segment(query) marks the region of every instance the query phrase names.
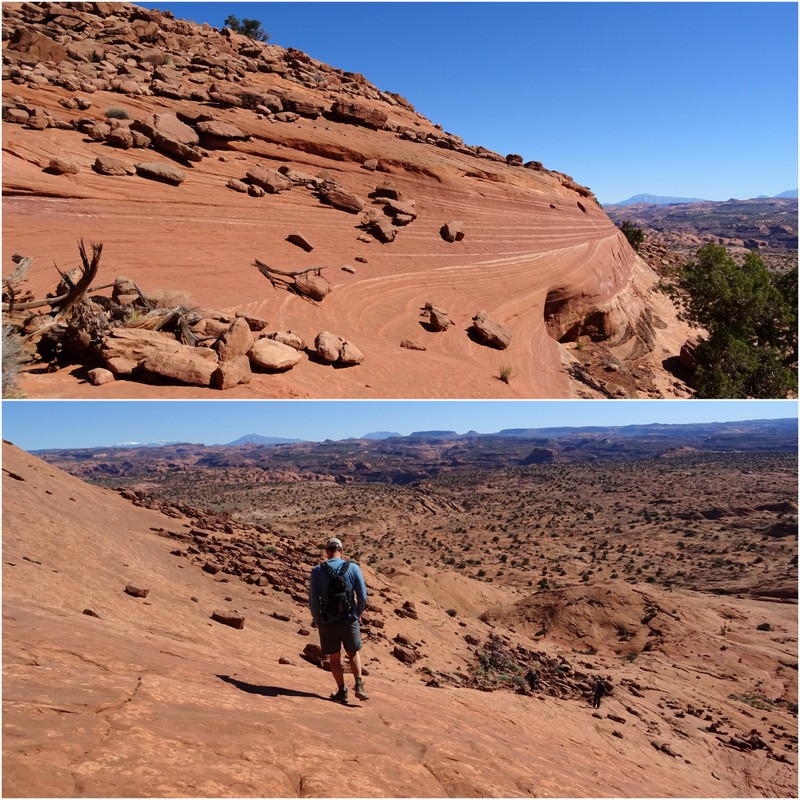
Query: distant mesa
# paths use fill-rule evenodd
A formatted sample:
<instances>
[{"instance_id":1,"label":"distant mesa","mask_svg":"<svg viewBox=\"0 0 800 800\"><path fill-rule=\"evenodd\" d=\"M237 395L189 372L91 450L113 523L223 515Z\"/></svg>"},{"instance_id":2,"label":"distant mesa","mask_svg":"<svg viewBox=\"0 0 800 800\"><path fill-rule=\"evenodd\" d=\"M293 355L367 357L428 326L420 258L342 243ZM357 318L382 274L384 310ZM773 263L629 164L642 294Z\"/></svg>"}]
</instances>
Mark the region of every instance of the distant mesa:
<instances>
[{"instance_id":1,"label":"distant mesa","mask_svg":"<svg viewBox=\"0 0 800 800\"><path fill-rule=\"evenodd\" d=\"M413 432L408 436L411 438L445 439L451 439L460 438L460 435L454 431L442 431L432 430L430 431L421 431Z\"/></svg>"},{"instance_id":2,"label":"distant mesa","mask_svg":"<svg viewBox=\"0 0 800 800\"><path fill-rule=\"evenodd\" d=\"M400 433L387 431L378 431L365 434L359 438L363 440L380 440L392 438L397 438L403 436Z\"/></svg>"},{"instance_id":3,"label":"distant mesa","mask_svg":"<svg viewBox=\"0 0 800 800\"><path fill-rule=\"evenodd\" d=\"M654 195L645 193L636 195L612 205L624 206L629 205L643 204L660 205L668 205L701 202L707 202L698 198L686 198Z\"/></svg>"}]
</instances>

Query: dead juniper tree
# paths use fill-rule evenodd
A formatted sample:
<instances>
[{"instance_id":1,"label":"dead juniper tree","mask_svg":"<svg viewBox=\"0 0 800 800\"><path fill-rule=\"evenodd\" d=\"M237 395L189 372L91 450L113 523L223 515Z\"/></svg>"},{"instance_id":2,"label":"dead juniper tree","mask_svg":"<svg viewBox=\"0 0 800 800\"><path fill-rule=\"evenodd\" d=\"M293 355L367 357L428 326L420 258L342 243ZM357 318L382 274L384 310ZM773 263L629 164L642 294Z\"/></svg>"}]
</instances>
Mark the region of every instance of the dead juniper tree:
<instances>
[{"instance_id":1,"label":"dead juniper tree","mask_svg":"<svg viewBox=\"0 0 800 800\"><path fill-rule=\"evenodd\" d=\"M307 299L320 302L329 294L332 288L330 283L320 274L325 267L313 267L302 270L292 271L283 271L267 265L255 258L254 265L271 283L276 288L284 288Z\"/></svg>"},{"instance_id":2,"label":"dead juniper tree","mask_svg":"<svg viewBox=\"0 0 800 800\"><path fill-rule=\"evenodd\" d=\"M99 286L92 286L98 275L103 248L103 243L91 243L89 250L81 239L79 243L81 266L65 271L56 266L60 280L55 290L39 300L21 287L33 259L14 256L17 267L12 275L3 281L3 298L4 347L6 343L5 328L18 337L23 361L42 360L52 367L62 360L92 361L100 355L104 337L112 327L133 327L168 332L183 343L194 346L199 340L189 327L201 317L182 306L170 309L156 308L135 282L123 279L132 299L124 304L118 300L119 281ZM95 294L101 290L114 287L114 297Z\"/></svg>"}]
</instances>

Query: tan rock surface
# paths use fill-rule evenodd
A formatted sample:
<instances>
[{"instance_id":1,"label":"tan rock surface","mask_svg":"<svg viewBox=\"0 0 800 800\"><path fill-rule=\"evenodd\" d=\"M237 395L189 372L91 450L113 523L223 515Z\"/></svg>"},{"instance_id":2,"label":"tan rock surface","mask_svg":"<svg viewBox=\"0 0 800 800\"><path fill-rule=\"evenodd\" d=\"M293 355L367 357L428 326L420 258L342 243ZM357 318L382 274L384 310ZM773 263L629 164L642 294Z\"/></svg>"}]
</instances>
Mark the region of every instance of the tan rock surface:
<instances>
[{"instance_id":1,"label":"tan rock surface","mask_svg":"<svg viewBox=\"0 0 800 800\"><path fill-rule=\"evenodd\" d=\"M135 796L192 797L407 796L670 797L797 796L796 748L777 761L761 749L743 750L723 744L731 732L779 725L784 715L731 702L726 696L758 679L767 696L781 696L795 673L774 666L796 657L796 605L767 604L776 633L767 638L755 631L764 603L632 587L611 604L600 591L603 613L581 618L564 605L564 617L553 616L551 655L614 673L615 690L596 713L581 699L425 685L427 670L465 671L472 652L464 635L480 640L495 632L521 643L526 607L510 590L483 584L477 596L464 576L414 569L383 576L362 565L371 593L369 616L384 623L366 636L364 656L371 700L346 709L325 699L334 686L330 676L299 655L315 640L304 604L302 578L315 560L313 544L289 554L289 543L263 535L278 551L270 562L274 586L249 585L226 572L204 571L184 552L207 539L230 546L246 532L204 531L196 520L169 516L137 506L115 492L91 487L7 443L3 444L3 792L5 796ZM653 597L671 616L671 629L681 633L663 652L648 654L647 667L613 657L603 646L605 626L630 622ZM241 631L210 619L217 611L245 616ZM599 651L590 657L568 649L576 634ZM690 705L719 721L717 734L702 730L710 723L685 711ZM720 623L731 627L723 654L712 644ZM396 647L420 654L415 664L405 665L391 654ZM128 583L149 589L145 599L127 595ZM486 607L492 607L491 628L476 617ZM414 606L414 616L392 613L404 603ZM460 621L444 611L456 607Z\"/></svg>"},{"instance_id":2,"label":"tan rock surface","mask_svg":"<svg viewBox=\"0 0 800 800\"><path fill-rule=\"evenodd\" d=\"M636 257L624 238L585 189L561 173L507 164L505 158L443 132L404 101L366 83L343 82L338 71L272 46L257 46L148 12L149 20L128 18L131 8L119 3L104 29L117 24L139 36L164 35L157 53L172 52L180 91L164 93L154 76L151 89L159 95L129 95L94 86L90 110L64 108L60 101L73 96L66 75L61 84L26 81L25 63L7 89L23 106L74 121L90 116L97 136L107 108L123 106L133 120L180 118L235 126L250 141L233 141L191 163L180 162L181 184L171 185L135 176L104 176L90 169L98 158L122 152L75 130L51 126L35 132L17 124L3 125L3 270L8 271L15 251L35 257L29 284L39 297L52 288L54 260L62 268L74 262L77 237L104 242L107 262L133 278L145 291L166 285L189 292L200 305L262 316L279 328L295 330L308 339L326 328L360 344L365 361L359 370L296 369L285 377L256 376L247 388L230 390L229 397L493 397L567 397L575 394L567 350L549 335L544 316L548 296L555 291L589 313L612 304L615 328L636 330L643 308L618 299L640 291L644 304L660 302L650 274L635 275ZM374 160L404 198L414 198L414 215L402 215L400 228L385 219L384 243L359 229L363 213L349 213L324 203L307 182L259 198L231 191L227 184L257 170L284 168L313 177L326 173L332 199L374 210L366 198L388 178L361 167ZM259 256L287 272L327 264L334 290L318 304L270 285L251 264ZM203 72L176 69L181 59L193 51L213 68L216 51L240 58L241 77L235 82L216 81L215 107L191 97ZM511 332L511 344L504 355L514 366L514 380L507 386L496 381L497 356L464 334L477 307ZM24 379L22 388L35 397L98 396L95 388L79 382L68 370ZM448 310L456 328L442 337L420 328L417 310L432 296ZM660 350L672 350L672 327L657 330L647 366L666 377L653 391L676 394ZM68 151L81 171L67 179L45 171L52 157ZM156 391L124 381L107 388L104 396L148 397ZM152 48L148 40L130 47L139 60L139 82L146 87ZM456 218L468 233L451 244L439 234L443 225ZM301 229L314 241L313 260L286 238ZM132 150L131 163L168 162L168 156L150 150ZM92 40L99 18L86 12L93 25L64 35L72 41ZM317 116L339 99L350 116ZM420 339L425 355L400 347L402 341ZM339 268L354 259L364 263L357 276ZM169 387L168 395L196 397L193 389ZM58 22L36 22L44 31L59 32ZM277 95L291 116L273 112ZM63 59L57 68L71 71L71 59Z\"/></svg>"}]
</instances>

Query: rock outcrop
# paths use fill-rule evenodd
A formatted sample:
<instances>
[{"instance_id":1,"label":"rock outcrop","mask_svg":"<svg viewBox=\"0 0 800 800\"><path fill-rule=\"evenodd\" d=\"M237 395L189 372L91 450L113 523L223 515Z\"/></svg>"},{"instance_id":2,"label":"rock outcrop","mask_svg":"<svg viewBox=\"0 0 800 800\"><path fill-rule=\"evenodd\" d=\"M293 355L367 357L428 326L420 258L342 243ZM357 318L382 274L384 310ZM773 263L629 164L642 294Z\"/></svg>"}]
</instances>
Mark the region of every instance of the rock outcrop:
<instances>
[{"instance_id":1,"label":"rock outcrop","mask_svg":"<svg viewBox=\"0 0 800 800\"><path fill-rule=\"evenodd\" d=\"M420 115L406 99L302 53L125 3L3 4L4 235L9 251L37 254L45 241L49 251L67 258L85 215L97 220L116 263L136 280L165 278L207 307L248 311L310 336L312 331L348 329L368 350L361 377L340 369L323 379L306 370L291 373L292 391L302 396L440 396L442 370L452 376L447 391L452 396L495 396L497 388L481 347L463 350L454 337L438 337L436 358L397 350L419 332L415 309L446 286L449 319L468 321L479 307L508 320L516 396L568 397L572 383L559 346L585 336L614 348L617 359L643 359L653 352L659 335L651 309L655 280L585 187L569 176L515 154L502 155L463 140ZM295 232L313 230L313 253L323 265L364 264L358 275L342 267L341 277L325 286L308 267L309 239ZM292 296L260 280L249 266L260 256L288 275L298 275ZM44 295L49 277L41 259L28 276L35 296ZM270 397L267 374L253 376L252 392ZM60 202L58 219L37 212L54 197Z\"/></svg>"}]
</instances>

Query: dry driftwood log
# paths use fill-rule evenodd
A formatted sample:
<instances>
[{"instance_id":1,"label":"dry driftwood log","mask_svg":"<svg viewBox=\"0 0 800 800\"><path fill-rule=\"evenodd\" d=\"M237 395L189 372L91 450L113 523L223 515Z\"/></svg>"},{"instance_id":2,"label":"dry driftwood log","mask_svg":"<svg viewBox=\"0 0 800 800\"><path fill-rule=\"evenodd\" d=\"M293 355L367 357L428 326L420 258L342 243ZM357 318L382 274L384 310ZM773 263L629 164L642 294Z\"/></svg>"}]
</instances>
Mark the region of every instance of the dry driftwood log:
<instances>
[{"instance_id":1,"label":"dry driftwood log","mask_svg":"<svg viewBox=\"0 0 800 800\"><path fill-rule=\"evenodd\" d=\"M284 271L267 265L255 258L254 264L259 270L271 283L276 288L284 288L310 300L321 301L329 294L332 288L330 283L320 273L326 267L313 267L302 270L290 271Z\"/></svg>"}]
</instances>

